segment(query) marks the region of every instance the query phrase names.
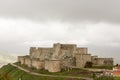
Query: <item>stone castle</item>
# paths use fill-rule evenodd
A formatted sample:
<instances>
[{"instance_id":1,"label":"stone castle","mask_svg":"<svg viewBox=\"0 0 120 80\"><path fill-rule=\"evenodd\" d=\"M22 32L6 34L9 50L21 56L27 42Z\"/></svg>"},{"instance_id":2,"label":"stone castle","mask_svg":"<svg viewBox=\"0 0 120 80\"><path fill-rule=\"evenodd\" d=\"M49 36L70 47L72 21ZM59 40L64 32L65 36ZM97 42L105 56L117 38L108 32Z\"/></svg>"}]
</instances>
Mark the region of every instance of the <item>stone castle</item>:
<instances>
[{"instance_id":1,"label":"stone castle","mask_svg":"<svg viewBox=\"0 0 120 80\"><path fill-rule=\"evenodd\" d=\"M18 56L18 62L21 62L19 63L24 64L28 66L29 67L33 67L37 69L44 69L49 71L50 72L57 72L61 71L62 67L63 69L70 68L81 68L85 67L85 66L87 62L91 62L95 65L113 65L113 58L100 58L96 56L91 56L91 54L88 54L88 49L86 48L77 47L77 45L75 44L63 44L57 43L53 45L53 48L42 48L38 47L40 48L32 47L30 49L30 54L25 56Z\"/></svg>"}]
</instances>

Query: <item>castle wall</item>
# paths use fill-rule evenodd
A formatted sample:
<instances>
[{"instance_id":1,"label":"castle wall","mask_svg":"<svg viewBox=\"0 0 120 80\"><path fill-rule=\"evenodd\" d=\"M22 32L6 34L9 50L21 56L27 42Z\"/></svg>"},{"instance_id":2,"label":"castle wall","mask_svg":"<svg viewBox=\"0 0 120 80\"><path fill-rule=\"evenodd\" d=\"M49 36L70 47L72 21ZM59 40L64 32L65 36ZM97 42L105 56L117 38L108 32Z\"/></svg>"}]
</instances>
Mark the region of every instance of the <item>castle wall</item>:
<instances>
[{"instance_id":1,"label":"castle wall","mask_svg":"<svg viewBox=\"0 0 120 80\"><path fill-rule=\"evenodd\" d=\"M67 67L71 68L76 66L76 61L74 57L72 57L67 59L61 60L61 68L66 68Z\"/></svg>"},{"instance_id":2,"label":"castle wall","mask_svg":"<svg viewBox=\"0 0 120 80\"><path fill-rule=\"evenodd\" d=\"M48 60L50 61L45 61L45 70L48 70L50 72L60 72L61 70L61 62L58 60Z\"/></svg>"},{"instance_id":3,"label":"castle wall","mask_svg":"<svg viewBox=\"0 0 120 80\"><path fill-rule=\"evenodd\" d=\"M91 55L89 54L76 54L76 66L77 68L81 68L85 67L86 62L91 61Z\"/></svg>"},{"instance_id":4,"label":"castle wall","mask_svg":"<svg viewBox=\"0 0 120 80\"><path fill-rule=\"evenodd\" d=\"M37 69L44 69L45 65L45 62L40 60L34 59L32 61L32 67L35 67Z\"/></svg>"},{"instance_id":5,"label":"castle wall","mask_svg":"<svg viewBox=\"0 0 120 80\"><path fill-rule=\"evenodd\" d=\"M76 49L77 53L78 54L88 54L88 49L86 48L78 48Z\"/></svg>"},{"instance_id":6,"label":"castle wall","mask_svg":"<svg viewBox=\"0 0 120 80\"><path fill-rule=\"evenodd\" d=\"M31 47L30 50L30 55L28 56L20 56L19 55L18 60L21 64L25 64L29 66L29 67L33 67L32 66L38 69L43 69L44 67L44 69L49 71L50 72L58 72L62 69L60 68L69 67L69 68L72 67L83 68L85 66L86 62L91 61L94 63L92 64L99 65L113 65L113 59L111 58L99 58L96 56L92 56L91 58L91 54L88 54L88 49L86 48L82 48L78 47L74 44L63 44L57 43L53 45L53 48L43 48L37 47L39 48L33 47Z\"/></svg>"},{"instance_id":7,"label":"castle wall","mask_svg":"<svg viewBox=\"0 0 120 80\"><path fill-rule=\"evenodd\" d=\"M58 44L54 44L54 48L52 49L54 49L53 56L53 60L56 60L54 59L58 60L57 59L62 60L63 60L67 57L65 56L69 57L73 57L75 53L76 49L76 45L74 44L62 44L56 43Z\"/></svg>"},{"instance_id":8,"label":"castle wall","mask_svg":"<svg viewBox=\"0 0 120 80\"><path fill-rule=\"evenodd\" d=\"M102 58L97 58L96 61L97 61L97 65L104 65L104 59Z\"/></svg>"},{"instance_id":9,"label":"castle wall","mask_svg":"<svg viewBox=\"0 0 120 80\"><path fill-rule=\"evenodd\" d=\"M25 60L24 56L18 56L18 62L22 63L20 64L25 64Z\"/></svg>"},{"instance_id":10,"label":"castle wall","mask_svg":"<svg viewBox=\"0 0 120 80\"><path fill-rule=\"evenodd\" d=\"M96 58L97 65L113 65L114 63L113 62L113 58Z\"/></svg>"},{"instance_id":11,"label":"castle wall","mask_svg":"<svg viewBox=\"0 0 120 80\"><path fill-rule=\"evenodd\" d=\"M114 61L113 58L105 58L104 63L104 64L109 65L114 65Z\"/></svg>"},{"instance_id":12,"label":"castle wall","mask_svg":"<svg viewBox=\"0 0 120 80\"><path fill-rule=\"evenodd\" d=\"M53 48L39 48L31 47L30 50L30 57L33 58L39 58L40 60L49 59L52 57L53 52Z\"/></svg>"},{"instance_id":13,"label":"castle wall","mask_svg":"<svg viewBox=\"0 0 120 80\"><path fill-rule=\"evenodd\" d=\"M60 58L58 56L60 55L60 51L61 45L59 43L55 43L57 44L54 44L53 49L53 55L52 59L55 59L53 60Z\"/></svg>"},{"instance_id":14,"label":"castle wall","mask_svg":"<svg viewBox=\"0 0 120 80\"><path fill-rule=\"evenodd\" d=\"M62 44L61 47L61 55L65 54L65 53L69 55L74 57L76 52L76 47L78 47L74 44Z\"/></svg>"},{"instance_id":15,"label":"castle wall","mask_svg":"<svg viewBox=\"0 0 120 80\"><path fill-rule=\"evenodd\" d=\"M98 56L91 56L91 58L93 65L97 65L98 64L97 61Z\"/></svg>"},{"instance_id":16,"label":"castle wall","mask_svg":"<svg viewBox=\"0 0 120 80\"><path fill-rule=\"evenodd\" d=\"M48 60L52 58L53 52L53 48L41 48L41 54L40 59L44 60L45 59L46 60ZM40 49L40 48L39 47L39 49ZM42 58L43 58L43 59L42 59Z\"/></svg>"},{"instance_id":17,"label":"castle wall","mask_svg":"<svg viewBox=\"0 0 120 80\"><path fill-rule=\"evenodd\" d=\"M28 65L26 66L31 67L32 65L32 61L29 57L25 57L25 65Z\"/></svg>"}]
</instances>

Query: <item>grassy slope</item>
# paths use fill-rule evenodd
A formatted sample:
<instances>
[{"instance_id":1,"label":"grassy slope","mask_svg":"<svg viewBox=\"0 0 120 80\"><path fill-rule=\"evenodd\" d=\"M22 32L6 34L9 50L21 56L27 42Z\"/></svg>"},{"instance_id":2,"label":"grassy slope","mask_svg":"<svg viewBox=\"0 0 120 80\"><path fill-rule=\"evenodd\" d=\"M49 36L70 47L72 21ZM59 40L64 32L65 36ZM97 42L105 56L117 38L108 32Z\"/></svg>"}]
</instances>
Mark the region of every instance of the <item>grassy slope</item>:
<instances>
[{"instance_id":1,"label":"grassy slope","mask_svg":"<svg viewBox=\"0 0 120 80\"><path fill-rule=\"evenodd\" d=\"M113 68L114 67L109 65L105 65L97 66L93 65L93 67L91 68L96 69L107 69L112 70Z\"/></svg>"},{"instance_id":2,"label":"grassy slope","mask_svg":"<svg viewBox=\"0 0 120 80\"><path fill-rule=\"evenodd\" d=\"M50 75L48 74L52 75L63 76L70 76L83 77L89 77L89 78L93 77L93 73L90 71L84 69L72 68L74 69L67 71L69 70L63 70L63 68L61 72L52 73L45 70L38 70L32 67L32 68L29 67L25 65L21 65L21 64L17 62L18 63L14 63L17 65L23 67L23 68L28 70L34 72L42 74L46 74Z\"/></svg>"},{"instance_id":3,"label":"grassy slope","mask_svg":"<svg viewBox=\"0 0 120 80\"><path fill-rule=\"evenodd\" d=\"M0 74L6 74L7 73L11 78L12 76L13 80L18 80L18 78L22 77L22 80L81 80L79 79L67 79L61 78L57 77L59 78L45 77L40 77L32 75L31 75L20 70L10 65L5 65L7 66L3 66L0 70Z\"/></svg>"}]
</instances>

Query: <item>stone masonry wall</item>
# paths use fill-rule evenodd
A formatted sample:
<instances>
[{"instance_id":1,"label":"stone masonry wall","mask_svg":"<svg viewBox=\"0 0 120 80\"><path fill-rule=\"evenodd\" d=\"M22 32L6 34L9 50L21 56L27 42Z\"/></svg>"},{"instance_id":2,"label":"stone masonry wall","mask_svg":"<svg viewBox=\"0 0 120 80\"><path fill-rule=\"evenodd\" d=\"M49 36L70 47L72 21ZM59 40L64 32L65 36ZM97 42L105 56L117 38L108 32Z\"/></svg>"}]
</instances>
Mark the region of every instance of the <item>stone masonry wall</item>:
<instances>
[{"instance_id":1,"label":"stone masonry wall","mask_svg":"<svg viewBox=\"0 0 120 80\"><path fill-rule=\"evenodd\" d=\"M25 64L25 57L23 56L18 56L18 62L22 63L20 64Z\"/></svg>"},{"instance_id":2,"label":"stone masonry wall","mask_svg":"<svg viewBox=\"0 0 120 80\"><path fill-rule=\"evenodd\" d=\"M78 48L76 49L77 53L78 54L88 54L88 49L86 48Z\"/></svg>"},{"instance_id":3,"label":"stone masonry wall","mask_svg":"<svg viewBox=\"0 0 120 80\"><path fill-rule=\"evenodd\" d=\"M50 59L52 56L53 52L53 48L39 48L31 47L30 50L30 57L33 58L39 58L41 60Z\"/></svg>"},{"instance_id":4,"label":"stone masonry wall","mask_svg":"<svg viewBox=\"0 0 120 80\"><path fill-rule=\"evenodd\" d=\"M98 56L91 56L91 58L93 65L97 65L98 64L97 61Z\"/></svg>"},{"instance_id":5,"label":"stone masonry wall","mask_svg":"<svg viewBox=\"0 0 120 80\"><path fill-rule=\"evenodd\" d=\"M58 60L48 60L50 61L45 61L45 70L48 70L50 72L60 72L61 70L61 62Z\"/></svg>"},{"instance_id":6,"label":"stone masonry wall","mask_svg":"<svg viewBox=\"0 0 120 80\"><path fill-rule=\"evenodd\" d=\"M76 50L76 45L74 44L64 44L56 43L58 44L54 44L54 48L52 49L54 49L53 54L53 59L55 60L56 59L60 59L65 55L67 54L70 55L74 56L74 54Z\"/></svg>"},{"instance_id":7,"label":"stone masonry wall","mask_svg":"<svg viewBox=\"0 0 120 80\"><path fill-rule=\"evenodd\" d=\"M40 60L34 59L32 61L32 67L35 67L37 69L44 69L45 65L45 62Z\"/></svg>"},{"instance_id":8,"label":"stone masonry wall","mask_svg":"<svg viewBox=\"0 0 120 80\"><path fill-rule=\"evenodd\" d=\"M28 65L26 66L31 67L32 65L32 61L29 57L25 57L25 65Z\"/></svg>"},{"instance_id":9,"label":"stone masonry wall","mask_svg":"<svg viewBox=\"0 0 120 80\"><path fill-rule=\"evenodd\" d=\"M25 64L29 66L29 67L33 67L32 66L38 69L43 69L44 67L44 69L49 71L50 72L58 72L62 69L60 68L67 67L72 67L83 68L85 65L87 61L92 61L94 64L99 65L105 64L110 65L114 64L113 63L113 59L111 58L99 58L95 56L92 56L91 58L91 54L88 54L88 48L81 48L76 46L78 45L74 44L63 44L57 43L53 45L53 48L43 48L37 47L39 48L33 47L31 47L30 50L30 55L28 56L18 56L18 60L21 64Z\"/></svg>"},{"instance_id":10,"label":"stone masonry wall","mask_svg":"<svg viewBox=\"0 0 120 80\"><path fill-rule=\"evenodd\" d=\"M113 62L113 58L96 58L97 64L98 65L113 65L114 63Z\"/></svg>"},{"instance_id":11,"label":"stone masonry wall","mask_svg":"<svg viewBox=\"0 0 120 80\"><path fill-rule=\"evenodd\" d=\"M87 61L91 61L91 55L89 54L76 54L76 66L77 68L81 68L85 67L85 65Z\"/></svg>"}]
</instances>

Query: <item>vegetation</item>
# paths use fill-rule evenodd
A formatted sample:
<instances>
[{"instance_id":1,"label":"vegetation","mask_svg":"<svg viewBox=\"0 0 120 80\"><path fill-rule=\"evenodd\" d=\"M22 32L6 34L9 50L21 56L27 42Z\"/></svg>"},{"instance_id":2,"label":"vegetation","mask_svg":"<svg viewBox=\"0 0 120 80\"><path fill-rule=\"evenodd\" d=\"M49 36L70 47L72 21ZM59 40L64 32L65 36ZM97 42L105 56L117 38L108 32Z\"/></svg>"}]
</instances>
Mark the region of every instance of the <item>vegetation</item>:
<instances>
[{"instance_id":1,"label":"vegetation","mask_svg":"<svg viewBox=\"0 0 120 80\"><path fill-rule=\"evenodd\" d=\"M111 76L100 76L102 77L97 77L93 79L95 80L116 80ZM119 80L119 79L118 78L118 80Z\"/></svg>"},{"instance_id":2,"label":"vegetation","mask_svg":"<svg viewBox=\"0 0 120 80\"><path fill-rule=\"evenodd\" d=\"M120 77L114 77L114 80L120 80Z\"/></svg>"},{"instance_id":3,"label":"vegetation","mask_svg":"<svg viewBox=\"0 0 120 80\"><path fill-rule=\"evenodd\" d=\"M85 68L92 68L93 64L92 62L88 61L87 63L86 61Z\"/></svg>"},{"instance_id":4,"label":"vegetation","mask_svg":"<svg viewBox=\"0 0 120 80\"><path fill-rule=\"evenodd\" d=\"M100 77L94 77L94 80L120 80L120 77L116 77L108 76L102 76Z\"/></svg>"},{"instance_id":5,"label":"vegetation","mask_svg":"<svg viewBox=\"0 0 120 80\"><path fill-rule=\"evenodd\" d=\"M45 77L32 75L18 69L14 67L9 64L5 66L0 69L0 80L20 80L18 79L23 80L82 80L80 79L65 78L55 77L57 78L53 77L55 78L51 77ZM25 65L21 65L18 63L14 63L16 64L30 70L35 72L45 74L56 75L60 76L58 75L63 76L61 75L66 76L74 76L89 77L93 77L94 79L95 80L120 80L120 77L113 77L115 78L108 76L103 76L99 77L92 73L92 72L82 69L78 69L76 68L75 70L75 68L71 70L67 71L63 69L61 72L53 73L51 73L45 70L37 70L34 68L29 68Z\"/></svg>"},{"instance_id":6,"label":"vegetation","mask_svg":"<svg viewBox=\"0 0 120 80\"><path fill-rule=\"evenodd\" d=\"M93 65L92 68L99 69L107 69L112 70L113 68L113 66L107 65L97 66Z\"/></svg>"},{"instance_id":7,"label":"vegetation","mask_svg":"<svg viewBox=\"0 0 120 80\"><path fill-rule=\"evenodd\" d=\"M48 74L52 75L65 76L77 76L81 77L79 76L84 77L90 77L91 78L93 74L92 72L85 69L73 68L69 70L62 69L61 72L57 72L55 73L47 72L49 71L42 69L44 70L37 70L37 69L32 67L32 68L27 67L26 65L22 65L19 63L15 63L15 64L20 66L30 71L42 74Z\"/></svg>"},{"instance_id":8,"label":"vegetation","mask_svg":"<svg viewBox=\"0 0 120 80\"><path fill-rule=\"evenodd\" d=\"M7 65L3 67L0 69L0 73L1 77L0 75L0 80L19 80L20 77L22 80L81 80L79 79L75 79L65 78L55 77L57 78L53 77L55 78L51 77L43 77L31 75L14 67L10 65ZM2 78L6 76L2 74L7 74L7 78ZM3 76L2 77L2 75L3 75Z\"/></svg>"},{"instance_id":9,"label":"vegetation","mask_svg":"<svg viewBox=\"0 0 120 80\"><path fill-rule=\"evenodd\" d=\"M5 74L1 74L0 76L0 80L13 80L6 72Z\"/></svg>"}]
</instances>

